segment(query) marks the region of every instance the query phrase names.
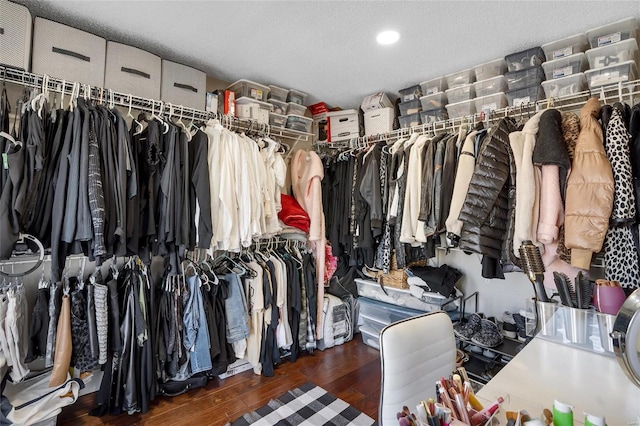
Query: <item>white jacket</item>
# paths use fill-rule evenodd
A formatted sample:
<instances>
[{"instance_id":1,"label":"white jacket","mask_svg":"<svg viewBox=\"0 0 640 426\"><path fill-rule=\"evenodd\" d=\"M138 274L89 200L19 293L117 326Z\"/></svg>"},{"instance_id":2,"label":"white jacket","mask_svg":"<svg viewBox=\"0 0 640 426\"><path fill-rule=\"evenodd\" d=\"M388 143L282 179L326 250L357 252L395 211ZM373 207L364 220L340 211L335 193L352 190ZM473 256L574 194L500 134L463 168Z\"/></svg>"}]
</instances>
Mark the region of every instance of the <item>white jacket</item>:
<instances>
[{"instance_id":1,"label":"white jacket","mask_svg":"<svg viewBox=\"0 0 640 426\"><path fill-rule=\"evenodd\" d=\"M417 241L415 236L419 235L419 225L425 226L423 222L419 222L418 218L420 209L422 186L422 151L428 139L425 135L419 136L411 149L407 171L407 175L406 188L401 226L400 242L415 245ZM421 234L424 235L424 230Z\"/></svg>"},{"instance_id":2,"label":"white jacket","mask_svg":"<svg viewBox=\"0 0 640 426\"><path fill-rule=\"evenodd\" d=\"M447 231L448 232L459 236L462 230L463 222L458 219L460 212L465 200L468 189L475 167L475 151L474 144L477 131L472 131L467 136L460 152L451 203L449 213L445 223Z\"/></svg>"}]
</instances>

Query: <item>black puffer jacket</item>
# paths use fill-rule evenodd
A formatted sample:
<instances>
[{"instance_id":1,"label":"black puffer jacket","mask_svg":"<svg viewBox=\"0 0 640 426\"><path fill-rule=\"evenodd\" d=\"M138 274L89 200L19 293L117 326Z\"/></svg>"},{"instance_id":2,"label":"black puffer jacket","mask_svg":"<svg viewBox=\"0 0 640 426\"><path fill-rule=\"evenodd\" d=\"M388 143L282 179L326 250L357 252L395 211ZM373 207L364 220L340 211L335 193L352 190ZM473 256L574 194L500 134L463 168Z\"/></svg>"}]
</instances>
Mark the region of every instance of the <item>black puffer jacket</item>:
<instances>
[{"instance_id":1,"label":"black puffer jacket","mask_svg":"<svg viewBox=\"0 0 640 426\"><path fill-rule=\"evenodd\" d=\"M512 118L503 118L488 134L480 150L474 171L464 203L460 213L459 218L463 223L459 247L465 251L479 253L497 259L502 259L504 250L506 260L511 260L511 256L506 255L513 232L513 217L512 213L515 205L515 174L514 159L509 142L509 133L516 130L516 124Z\"/></svg>"}]
</instances>

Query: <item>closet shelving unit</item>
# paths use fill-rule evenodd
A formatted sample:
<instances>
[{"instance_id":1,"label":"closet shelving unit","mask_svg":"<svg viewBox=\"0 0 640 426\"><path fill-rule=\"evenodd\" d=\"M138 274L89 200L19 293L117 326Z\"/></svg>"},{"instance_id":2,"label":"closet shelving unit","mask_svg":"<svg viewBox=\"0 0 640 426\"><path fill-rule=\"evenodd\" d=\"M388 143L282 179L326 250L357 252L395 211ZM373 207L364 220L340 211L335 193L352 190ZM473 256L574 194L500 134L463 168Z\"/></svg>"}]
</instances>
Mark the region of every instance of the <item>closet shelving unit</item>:
<instances>
[{"instance_id":1,"label":"closet shelving unit","mask_svg":"<svg viewBox=\"0 0 640 426\"><path fill-rule=\"evenodd\" d=\"M562 111L573 111L578 113L587 100L592 97L597 97L605 103L621 101L632 102L640 97L640 80L634 80L600 87L557 98L545 99L514 107L510 106L505 108L494 110L487 114L482 112L467 116L433 122L408 128L398 129L388 133L360 137L334 143L326 142L317 142L313 145L318 151L334 149L344 149L364 147L379 141L386 141L390 144L403 137L407 137L414 133L439 133L456 131L464 124L473 125L480 122L493 122L507 116L518 118L528 117L543 109L552 107Z\"/></svg>"},{"instance_id":2,"label":"closet shelving unit","mask_svg":"<svg viewBox=\"0 0 640 426\"><path fill-rule=\"evenodd\" d=\"M87 96L94 100L102 100L106 103L113 105L145 112L160 114L166 117L182 115L184 120L191 120L206 121L212 118L217 118L228 129L241 132L254 132L289 141L295 144L312 142L313 134L290 129L271 126L251 120L213 113L179 105L174 105L158 100L144 98L129 94L113 91L107 88L95 87L80 84L80 96ZM0 66L0 80L26 87L43 88L46 79L46 89L49 91L71 96L74 89L75 82L52 77L35 74L22 70L8 67Z\"/></svg>"}]
</instances>

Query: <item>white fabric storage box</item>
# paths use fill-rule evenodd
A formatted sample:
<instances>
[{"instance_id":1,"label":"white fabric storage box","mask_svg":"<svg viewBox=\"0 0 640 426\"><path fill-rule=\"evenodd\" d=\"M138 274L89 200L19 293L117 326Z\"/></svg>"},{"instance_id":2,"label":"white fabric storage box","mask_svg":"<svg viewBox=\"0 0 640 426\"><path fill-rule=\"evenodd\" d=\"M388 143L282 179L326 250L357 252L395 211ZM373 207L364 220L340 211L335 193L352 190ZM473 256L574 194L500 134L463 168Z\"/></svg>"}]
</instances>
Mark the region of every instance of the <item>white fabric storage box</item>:
<instances>
[{"instance_id":1,"label":"white fabric storage box","mask_svg":"<svg viewBox=\"0 0 640 426\"><path fill-rule=\"evenodd\" d=\"M177 63L162 59L162 74L161 97L163 101L171 103L175 105L181 105L197 109L204 110L206 99L206 74L196 69Z\"/></svg>"},{"instance_id":2,"label":"white fabric storage box","mask_svg":"<svg viewBox=\"0 0 640 426\"><path fill-rule=\"evenodd\" d=\"M27 7L5 0L0 0L0 64L29 71L30 67L32 35L32 28L33 26L32 17Z\"/></svg>"},{"instance_id":3,"label":"white fabric storage box","mask_svg":"<svg viewBox=\"0 0 640 426\"><path fill-rule=\"evenodd\" d=\"M473 84L466 84L458 87L449 89L445 92L449 103L456 103L471 99L475 97L475 90Z\"/></svg>"},{"instance_id":4,"label":"white fabric storage box","mask_svg":"<svg viewBox=\"0 0 640 426\"><path fill-rule=\"evenodd\" d=\"M637 79L637 67L635 61L628 61L623 63L607 67L589 70L585 72L586 79L590 89L596 87L630 81Z\"/></svg>"},{"instance_id":5,"label":"white fabric storage box","mask_svg":"<svg viewBox=\"0 0 640 426\"><path fill-rule=\"evenodd\" d=\"M485 80L496 77L502 75L507 71L507 67L506 62L503 57L495 60L475 66L473 69L475 74L475 78L477 82Z\"/></svg>"},{"instance_id":6,"label":"white fabric storage box","mask_svg":"<svg viewBox=\"0 0 640 426\"><path fill-rule=\"evenodd\" d=\"M439 92L444 92L447 88L447 84L445 76L441 77L430 80L420 83L421 91L423 95L430 95Z\"/></svg>"},{"instance_id":7,"label":"white fabric storage box","mask_svg":"<svg viewBox=\"0 0 640 426\"><path fill-rule=\"evenodd\" d=\"M559 78L582 72L588 69L588 64L587 59L584 53L578 53L573 55L545 62L542 65L545 75L546 80L550 80L555 78Z\"/></svg>"},{"instance_id":8,"label":"white fabric storage box","mask_svg":"<svg viewBox=\"0 0 640 426\"><path fill-rule=\"evenodd\" d=\"M232 91L235 93L236 99L243 97L249 97L259 101L267 101L270 92L270 88L268 87L252 81L242 79L237 81L230 85L227 89Z\"/></svg>"},{"instance_id":9,"label":"white fabric storage box","mask_svg":"<svg viewBox=\"0 0 640 426\"><path fill-rule=\"evenodd\" d=\"M269 87L268 99L271 99L276 100L282 102L286 102L289 91L288 89L281 88L277 86L271 85L267 86Z\"/></svg>"},{"instance_id":10,"label":"white fabric storage box","mask_svg":"<svg viewBox=\"0 0 640 426\"><path fill-rule=\"evenodd\" d=\"M578 74L573 74L566 77L549 80L542 82L543 89L547 98L555 98L572 95L587 90L586 78L584 73L576 73Z\"/></svg>"},{"instance_id":11,"label":"white fabric storage box","mask_svg":"<svg viewBox=\"0 0 640 426\"><path fill-rule=\"evenodd\" d=\"M446 105L447 112L450 118L457 118L472 115L476 113L474 100L473 99L469 100L456 103Z\"/></svg>"},{"instance_id":12,"label":"white fabric storage box","mask_svg":"<svg viewBox=\"0 0 640 426\"><path fill-rule=\"evenodd\" d=\"M474 69L470 68L465 70L449 74L445 76L449 89L453 89L457 87L470 84L475 82L475 76Z\"/></svg>"},{"instance_id":13,"label":"white fabric storage box","mask_svg":"<svg viewBox=\"0 0 640 426\"><path fill-rule=\"evenodd\" d=\"M613 44L588 50L586 54L591 69L595 69L613 65L628 61L634 61L638 64L638 48L637 41L632 38Z\"/></svg>"},{"instance_id":14,"label":"white fabric storage box","mask_svg":"<svg viewBox=\"0 0 640 426\"><path fill-rule=\"evenodd\" d=\"M443 108L438 108L424 111L420 112L422 124L429 124L434 122L446 120L449 118L446 108L442 107Z\"/></svg>"},{"instance_id":15,"label":"white fabric storage box","mask_svg":"<svg viewBox=\"0 0 640 426\"><path fill-rule=\"evenodd\" d=\"M146 51L130 46L109 41L107 44L107 53L104 86L115 91L152 99L160 99L160 94L162 63L161 58Z\"/></svg>"},{"instance_id":16,"label":"white fabric storage box","mask_svg":"<svg viewBox=\"0 0 640 426\"><path fill-rule=\"evenodd\" d=\"M361 104L361 109L365 112L374 110L379 109L393 107L393 104L384 92L379 92L372 95L365 97Z\"/></svg>"},{"instance_id":17,"label":"white fabric storage box","mask_svg":"<svg viewBox=\"0 0 640 426\"><path fill-rule=\"evenodd\" d=\"M329 142L335 142L359 137L359 113L354 109L349 110L336 111L327 113L329 132Z\"/></svg>"},{"instance_id":18,"label":"white fabric storage box","mask_svg":"<svg viewBox=\"0 0 640 426\"><path fill-rule=\"evenodd\" d=\"M291 114L300 115L304 116L306 112L307 107L303 105L291 102L287 103L287 114Z\"/></svg>"},{"instance_id":19,"label":"white fabric storage box","mask_svg":"<svg viewBox=\"0 0 640 426\"><path fill-rule=\"evenodd\" d=\"M394 112L394 108L388 107L389 108L384 108L367 111L364 114L365 136L369 136L391 132L393 130Z\"/></svg>"},{"instance_id":20,"label":"white fabric storage box","mask_svg":"<svg viewBox=\"0 0 640 426\"><path fill-rule=\"evenodd\" d=\"M484 80L474 83L475 93L477 97L481 97L502 92L507 91L507 85L505 77L502 75L498 75L498 76Z\"/></svg>"},{"instance_id":21,"label":"white fabric storage box","mask_svg":"<svg viewBox=\"0 0 640 426\"><path fill-rule=\"evenodd\" d=\"M638 28L638 23L636 17L631 17L616 22L592 29L586 32L586 35L591 46L593 48L599 47L614 43L631 38L637 38Z\"/></svg>"},{"instance_id":22,"label":"white fabric storage box","mask_svg":"<svg viewBox=\"0 0 640 426\"><path fill-rule=\"evenodd\" d=\"M399 103L399 109L401 116L411 115L412 114L419 113L422 109L422 107L420 99L415 99L410 101Z\"/></svg>"},{"instance_id":23,"label":"white fabric storage box","mask_svg":"<svg viewBox=\"0 0 640 426\"><path fill-rule=\"evenodd\" d=\"M51 76L94 86L103 87L104 83L105 62L106 56L106 40L97 36L53 21L37 17L34 22L33 43L32 71L37 74L46 74Z\"/></svg>"},{"instance_id":24,"label":"white fabric storage box","mask_svg":"<svg viewBox=\"0 0 640 426\"><path fill-rule=\"evenodd\" d=\"M589 44L585 34L581 33L552 42L544 44L541 47L545 54L546 60L553 60L572 55L578 53L583 52L589 48Z\"/></svg>"},{"instance_id":25,"label":"white fabric storage box","mask_svg":"<svg viewBox=\"0 0 640 426\"><path fill-rule=\"evenodd\" d=\"M421 118L420 113L416 113L410 115L404 116L400 116L399 119L400 127L403 128L408 128L417 126L421 124Z\"/></svg>"},{"instance_id":26,"label":"white fabric storage box","mask_svg":"<svg viewBox=\"0 0 640 426\"><path fill-rule=\"evenodd\" d=\"M444 92L438 92L433 94L424 96L420 98L422 109L424 111L441 108L445 106L448 103L447 96Z\"/></svg>"},{"instance_id":27,"label":"white fabric storage box","mask_svg":"<svg viewBox=\"0 0 640 426\"><path fill-rule=\"evenodd\" d=\"M310 133L312 129L313 119L308 118L303 116L293 115L287 115L286 128L307 133Z\"/></svg>"},{"instance_id":28,"label":"white fabric storage box","mask_svg":"<svg viewBox=\"0 0 640 426\"><path fill-rule=\"evenodd\" d=\"M493 94L481 97L478 97L474 99L476 111L481 112L489 113L495 110L504 108L508 106L507 98L504 93L500 92L500 93Z\"/></svg>"}]
</instances>

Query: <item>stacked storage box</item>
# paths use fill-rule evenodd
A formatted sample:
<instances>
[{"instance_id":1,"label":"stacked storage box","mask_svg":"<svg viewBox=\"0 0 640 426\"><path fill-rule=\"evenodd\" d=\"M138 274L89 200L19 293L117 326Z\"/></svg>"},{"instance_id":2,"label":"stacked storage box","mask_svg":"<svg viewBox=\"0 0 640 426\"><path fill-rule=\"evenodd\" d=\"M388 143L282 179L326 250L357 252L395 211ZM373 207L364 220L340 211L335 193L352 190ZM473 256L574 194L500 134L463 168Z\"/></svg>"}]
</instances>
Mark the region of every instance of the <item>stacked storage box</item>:
<instances>
[{"instance_id":1,"label":"stacked storage box","mask_svg":"<svg viewBox=\"0 0 640 426\"><path fill-rule=\"evenodd\" d=\"M226 89L235 92L236 104L236 117L254 120L260 123L269 124L270 118L270 113L274 108L271 103L266 102L270 91L269 87L247 80L238 80Z\"/></svg>"},{"instance_id":2,"label":"stacked storage box","mask_svg":"<svg viewBox=\"0 0 640 426\"><path fill-rule=\"evenodd\" d=\"M587 31L586 35L591 47L586 53L590 68L585 74L589 89L637 79L638 73L637 69L639 64L638 47L639 33L637 20L633 17L625 20L620 21Z\"/></svg>"},{"instance_id":3,"label":"stacked storage box","mask_svg":"<svg viewBox=\"0 0 640 426\"><path fill-rule=\"evenodd\" d=\"M474 103L475 111L489 113L494 110L507 107L507 99L505 93L507 89L507 84L504 75L507 69L506 63L503 57L495 60L475 66L474 70L476 77L476 81L474 84L475 96Z\"/></svg>"},{"instance_id":4,"label":"stacked storage box","mask_svg":"<svg viewBox=\"0 0 640 426\"><path fill-rule=\"evenodd\" d=\"M572 95L583 91L587 89L584 71L588 70L588 63L584 52L589 46L586 34L578 34L563 39L542 45L542 48L548 61L542 64L546 80L542 84L545 94L547 98L554 98Z\"/></svg>"},{"instance_id":5,"label":"stacked storage box","mask_svg":"<svg viewBox=\"0 0 640 426\"><path fill-rule=\"evenodd\" d=\"M364 114L364 120L365 136L370 136L387 133L393 131L393 122L395 118L393 105L385 93L381 92L368 96L362 101L361 108Z\"/></svg>"},{"instance_id":6,"label":"stacked storage box","mask_svg":"<svg viewBox=\"0 0 640 426\"><path fill-rule=\"evenodd\" d=\"M347 110L327 112L328 132L328 141L333 143L334 142L345 141L359 137L359 132L360 128L359 123L359 114L357 110L353 109Z\"/></svg>"},{"instance_id":7,"label":"stacked storage box","mask_svg":"<svg viewBox=\"0 0 640 426\"><path fill-rule=\"evenodd\" d=\"M447 88L447 82L445 77L441 77L420 83L421 91L423 95L420 99L422 108L421 117L421 122L426 124L438 121L445 120L449 118L446 106L449 102L445 92Z\"/></svg>"},{"instance_id":8,"label":"stacked storage box","mask_svg":"<svg viewBox=\"0 0 640 426\"><path fill-rule=\"evenodd\" d=\"M535 47L506 56L505 58L509 72L505 73L508 89L506 93L508 100L510 106L516 107L533 103L545 98L541 84L545 79L545 75L541 65L545 60L545 54L541 47Z\"/></svg>"},{"instance_id":9,"label":"stacked storage box","mask_svg":"<svg viewBox=\"0 0 640 426\"><path fill-rule=\"evenodd\" d=\"M399 91L400 95L400 105L399 103L400 115L399 120L401 128L408 128L420 125L421 121L420 113L422 110L422 106L420 100L422 96L422 90L420 85L414 85Z\"/></svg>"},{"instance_id":10,"label":"stacked storage box","mask_svg":"<svg viewBox=\"0 0 640 426\"><path fill-rule=\"evenodd\" d=\"M448 103L446 106L449 118L455 118L475 114L475 105L473 99L475 96L475 89L473 84L475 81L475 72L473 68L450 74L445 76L448 88L445 92Z\"/></svg>"},{"instance_id":11,"label":"stacked storage box","mask_svg":"<svg viewBox=\"0 0 640 426\"><path fill-rule=\"evenodd\" d=\"M379 339L382 329L391 324L405 319L424 314L425 312L378 301L364 297L358 298L359 305L358 326L362 339L365 344L379 350Z\"/></svg>"}]
</instances>

